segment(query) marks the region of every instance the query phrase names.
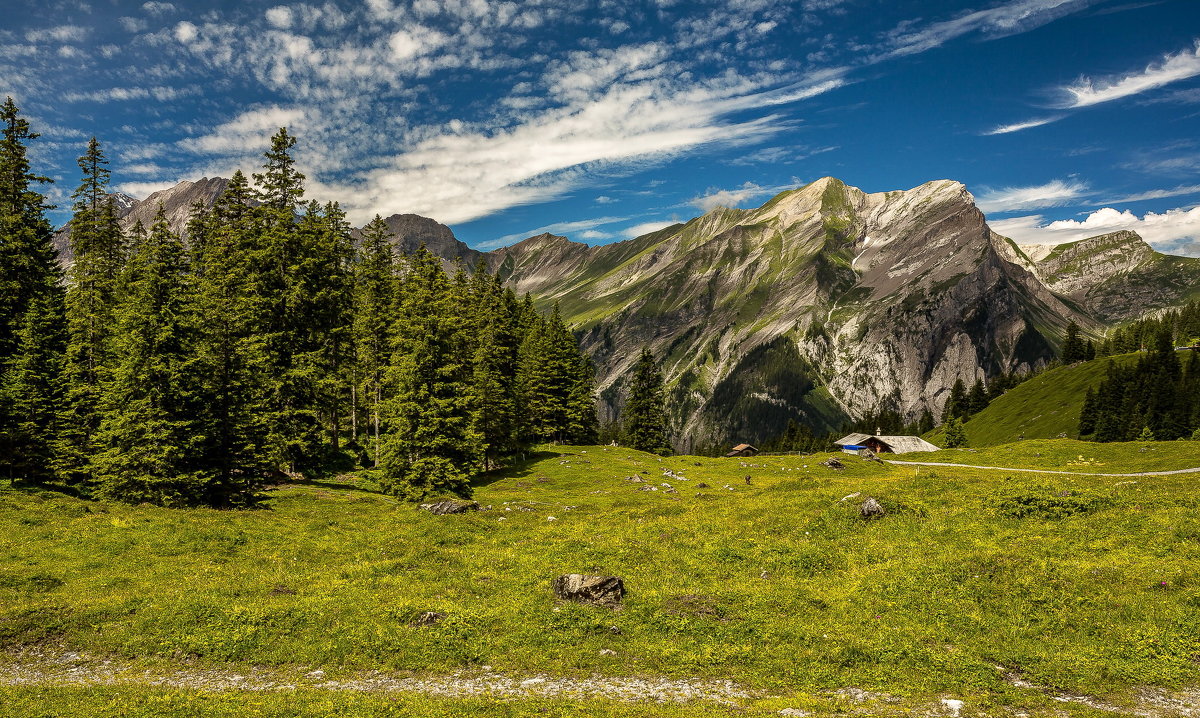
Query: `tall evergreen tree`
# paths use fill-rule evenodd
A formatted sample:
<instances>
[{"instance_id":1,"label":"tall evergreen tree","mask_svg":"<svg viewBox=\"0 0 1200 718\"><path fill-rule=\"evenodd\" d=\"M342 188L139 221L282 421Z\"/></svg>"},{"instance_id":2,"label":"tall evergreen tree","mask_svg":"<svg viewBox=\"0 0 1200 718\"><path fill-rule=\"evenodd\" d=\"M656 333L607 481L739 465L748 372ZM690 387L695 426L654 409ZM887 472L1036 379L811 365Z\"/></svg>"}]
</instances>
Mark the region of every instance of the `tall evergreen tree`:
<instances>
[{"instance_id":1,"label":"tall evergreen tree","mask_svg":"<svg viewBox=\"0 0 1200 718\"><path fill-rule=\"evenodd\" d=\"M52 440L62 408L62 368L66 330L65 307L56 255L52 241L53 230L44 213L50 208L35 187L51 180L33 173L27 154L27 143L37 138L10 96L0 107L0 281L0 472L10 477L42 482L52 478Z\"/></svg>"},{"instance_id":2,"label":"tall evergreen tree","mask_svg":"<svg viewBox=\"0 0 1200 718\"><path fill-rule=\"evenodd\" d=\"M366 406L367 430L370 436L368 456L373 464L379 462L381 439L381 414L384 395L385 372L390 362L392 310L396 299L396 263L391 241L391 232L381 217L377 215L364 227L357 251L354 282L354 335L357 381L352 382L355 389L353 404Z\"/></svg>"},{"instance_id":3,"label":"tall evergreen tree","mask_svg":"<svg viewBox=\"0 0 1200 718\"><path fill-rule=\"evenodd\" d=\"M90 479L90 460L97 452L96 434L100 422L99 401L104 384L107 380L112 358L111 334L115 325L114 314L118 281L123 263L123 239L116 219L114 206L107 194L109 175L106 158L96 138L92 138L84 155L78 158L83 180L74 193L74 213L69 225L73 263L69 275L66 302L69 331L65 375L66 397L57 442L56 460L58 472L69 482L80 483Z\"/></svg>"},{"instance_id":4,"label":"tall evergreen tree","mask_svg":"<svg viewBox=\"0 0 1200 718\"><path fill-rule=\"evenodd\" d=\"M1064 340L1060 354L1060 359L1063 364L1070 364L1085 360L1087 357L1087 348L1079 334L1080 328L1078 324L1072 319L1068 324L1066 336Z\"/></svg>"},{"instance_id":5,"label":"tall evergreen tree","mask_svg":"<svg viewBox=\"0 0 1200 718\"><path fill-rule=\"evenodd\" d=\"M395 330L396 342L390 377L394 392L386 408L387 437L382 448L382 483L390 493L414 499L444 490L462 495L470 493L469 477L481 467L485 445L477 429L478 399L472 390L473 371L462 304L453 292L438 260L422 246L410 259Z\"/></svg>"},{"instance_id":6,"label":"tall evergreen tree","mask_svg":"<svg viewBox=\"0 0 1200 718\"><path fill-rule=\"evenodd\" d=\"M170 230L161 204L150 234L133 247L125 273L126 293L117 313L118 325L114 345L117 361L110 381L104 387L98 442L104 449L93 458L98 495L131 503L146 502L170 506L204 504L204 487L193 461L194 418L189 401L192 387L186 372L191 347L187 335L187 262L181 241Z\"/></svg>"},{"instance_id":7,"label":"tall evergreen tree","mask_svg":"<svg viewBox=\"0 0 1200 718\"><path fill-rule=\"evenodd\" d=\"M257 250L259 216L252 210L253 194L244 175L238 170L210 212L195 212L189 224L189 237L204 236L203 241L191 243L194 284L188 314L193 322L191 373L194 380L194 398L196 470L205 474L205 503L213 505L240 505L252 502L257 490L282 461L267 439L271 409L268 375L271 366L259 328L268 301L257 293L255 266L245 260Z\"/></svg>"},{"instance_id":8,"label":"tall evergreen tree","mask_svg":"<svg viewBox=\"0 0 1200 718\"><path fill-rule=\"evenodd\" d=\"M663 377L658 363L648 348L644 347L640 356L634 367L628 395L623 409L624 429L627 443L634 449L655 453L669 452L663 382Z\"/></svg>"}]
</instances>

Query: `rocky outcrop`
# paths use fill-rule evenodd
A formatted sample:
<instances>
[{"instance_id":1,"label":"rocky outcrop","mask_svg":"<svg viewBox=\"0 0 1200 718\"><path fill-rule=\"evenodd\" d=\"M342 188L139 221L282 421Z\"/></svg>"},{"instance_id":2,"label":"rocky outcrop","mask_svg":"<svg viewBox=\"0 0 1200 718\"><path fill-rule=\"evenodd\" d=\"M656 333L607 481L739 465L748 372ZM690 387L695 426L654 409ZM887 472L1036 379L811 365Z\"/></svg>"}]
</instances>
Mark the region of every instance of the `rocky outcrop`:
<instances>
[{"instance_id":1,"label":"rocky outcrop","mask_svg":"<svg viewBox=\"0 0 1200 718\"><path fill-rule=\"evenodd\" d=\"M578 574L567 574L553 579L551 586L555 596L558 599L604 606L614 606L621 601L625 593L623 581L620 577L604 576L590 576Z\"/></svg>"},{"instance_id":2,"label":"rocky outcrop","mask_svg":"<svg viewBox=\"0 0 1200 718\"><path fill-rule=\"evenodd\" d=\"M468 270L472 270L485 254L473 249L457 239L448 227L432 219L412 214L394 214L384 220L392 237L393 244L399 253L408 254L415 252L423 243L430 252L444 260L448 266L458 260L462 262ZM361 237L361 229L354 229L351 234L356 240Z\"/></svg>"}]
</instances>

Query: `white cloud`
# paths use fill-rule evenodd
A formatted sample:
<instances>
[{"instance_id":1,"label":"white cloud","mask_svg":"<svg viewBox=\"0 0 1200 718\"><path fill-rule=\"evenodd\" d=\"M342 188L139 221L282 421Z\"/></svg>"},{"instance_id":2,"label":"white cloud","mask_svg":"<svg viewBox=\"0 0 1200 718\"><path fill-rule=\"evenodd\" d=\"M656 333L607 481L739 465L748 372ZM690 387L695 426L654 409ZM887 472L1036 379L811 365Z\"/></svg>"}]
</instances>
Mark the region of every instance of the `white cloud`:
<instances>
[{"instance_id":1,"label":"white cloud","mask_svg":"<svg viewBox=\"0 0 1200 718\"><path fill-rule=\"evenodd\" d=\"M1084 107L1114 100L1141 93L1170 83L1200 75L1200 40L1193 49L1167 55L1158 63L1147 66L1144 70L1126 75L1098 80L1083 78L1076 83L1062 88L1069 98L1064 106L1070 108Z\"/></svg>"},{"instance_id":2,"label":"white cloud","mask_svg":"<svg viewBox=\"0 0 1200 718\"><path fill-rule=\"evenodd\" d=\"M887 51L873 60L921 53L937 47L950 40L972 32L979 32L988 37L1001 37L1028 31L1044 25L1090 4L1093 0L1016 0L990 9L966 13L954 19L933 23L912 31L912 23L904 23L889 34Z\"/></svg>"},{"instance_id":3,"label":"white cloud","mask_svg":"<svg viewBox=\"0 0 1200 718\"><path fill-rule=\"evenodd\" d=\"M594 238L598 235L611 238L611 234L593 231L595 227L627 220L627 217L600 217L590 219L568 222L555 223L529 230L510 234L478 244L477 249L492 249L505 246L527 238L545 233L558 234L570 237L568 233L585 230L581 236L585 238Z\"/></svg>"},{"instance_id":4,"label":"white cloud","mask_svg":"<svg viewBox=\"0 0 1200 718\"><path fill-rule=\"evenodd\" d=\"M133 182L118 183L113 186L115 190L139 199L144 199L151 194L158 191L168 189L175 186L179 182L173 180L169 181Z\"/></svg>"},{"instance_id":5,"label":"white cloud","mask_svg":"<svg viewBox=\"0 0 1200 718\"><path fill-rule=\"evenodd\" d=\"M124 175L161 175L167 172L166 168L154 163L139 163L120 167L117 174Z\"/></svg>"},{"instance_id":6,"label":"white cloud","mask_svg":"<svg viewBox=\"0 0 1200 718\"><path fill-rule=\"evenodd\" d=\"M259 154L269 146L269 138L281 127L293 128L303 122L305 115L302 110L274 106L245 111L233 119L220 125L207 135L182 141L181 145L186 149L194 151L222 155L250 155Z\"/></svg>"},{"instance_id":7,"label":"white cloud","mask_svg":"<svg viewBox=\"0 0 1200 718\"><path fill-rule=\"evenodd\" d=\"M689 201L690 204L705 212L721 207L738 207L752 198L776 194L793 187L789 186L765 187L748 181L739 187L732 189L722 189L710 188L705 195L696 197Z\"/></svg>"},{"instance_id":8,"label":"white cloud","mask_svg":"<svg viewBox=\"0 0 1200 718\"><path fill-rule=\"evenodd\" d=\"M1072 180L1055 180L1043 185L1023 187L1010 187L988 191L977 197L976 204L984 213L991 213L1033 209L1062 206L1087 196L1089 187L1083 182Z\"/></svg>"},{"instance_id":9,"label":"white cloud","mask_svg":"<svg viewBox=\"0 0 1200 718\"><path fill-rule=\"evenodd\" d=\"M1062 115L1042 118L1037 118L1022 122L1006 125L998 126L981 134L985 135L995 135L1012 133L1052 123L1062 118Z\"/></svg>"},{"instance_id":10,"label":"white cloud","mask_svg":"<svg viewBox=\"0 0 1200 718\"><path fill-rule=\"evenodd\" d=\"M147 29L149 23L145 20L140 18L126 17L119 17L118 22L127 32L134 33L139 33Z\"/></svg>"},{"instance_id":11,"label":"white cloud","mask_svg":"<svg viewBox=\"0 0 1200 718\"><path fill-rule=\"evenodd\" d=\"M1148 200L1158 199L1195 194L1200 194L1200 185L1188 185L1184 186L1180 186L1170 189L1159 189L1103 200L1102 204L1122 204Z\"/></svg>"},{"instance_id":12,"label":"white cloud","mask_svg":"<svg viewBox=\"0 0 1200 718\"><path fill-rule=\"evenodd\" d=\"M1184 252L1195 254L1200 242L1200 207L1174 209L1161 213L1148 212L1140 218L1129 210L1121 211L1106 207L1089 214L1084 220L1060 220L1047 223L1040 214L988 223L994 231L1022 243L1056 244L1075 241L1122 230L1134 231L1150 244L1161 251Z\"/></svg>"},{"instance_id":13,"label":"white cloud","mask_svg":"<svg viewBox=\"0 0 1200 718\"><path fill-rule=\"evenodd\" d=\"M62 25L49 28L28 31L25 35L26 39L32 43L51 42L64 43L84 41L88 34L88 28L72 25Z\"/></svg>"},{"instance_id":14,"label":"white cloud","mask_svg":"<svg viewBox=\"0 0 1200 718\"><path fill-rule=\"evenodd\" d=\"M621 234L627 238L636 238L659 230L677 223L674 221L654 221L637 224L621 230Z\"/></svg>"},{"instance_id":15,"label":"white cloud","mask_svg":"<svg viewBox=\"0 0 1200 718\"><path fill-rule=\"evenodd\" d=\"M265 13L266 20L273 26L279 29L287 29L291 27L294 19L292 10L286 6L277 6L268 9Z\"/></svg>"},{"instance_id":16,"label":"white cloud","mask_svg":"<svg viewBox=\"0 0 1200 718\"><path fill-rule=\"evenodd\" d=\"M393 33L388 42L394 59L401 61L407 61L420 56L430 54L446 44L450 37L434 29L417 25L410 29L403 29Z\"/></svg>"},{"instance_id":17,"label":"white cloud","mask_svg":"<svg viewBox=\"0 0 1200 718\"><path fill-rule=\"evenodd\" d=\"M142 8L148 13L152 15L159 16L176 11L176 6L169 2L163 2L151 1L143 4Z\"/></svg>"},{"instance_id":18,"label":"white cloud","mask_svg":"<svg viewBox=\"0 0 1200 718\"><path fill-rule=\"evenodd\" d=\"M177 40L181 43L186 44L190 43L198 37L199 29L193 23L186 21L181 21L175 26L174 35Z\"/></svg>"},{"instance_id":19,"label":"white cloud","mask_svg":"<svg viewBox=\"0 0 1200 718\"><path fill-rule=\"evenodd\" d=\"M161 86L155 87L125 87L109 88L87 92L75 92L65 93L62 97L65 102L77 102L100 103L119 101L141 100L151 98L161 101L170 101L180 97L198 93L198 88L192 88L181 90L177 88Z\"/></svg>"}]
</instances>

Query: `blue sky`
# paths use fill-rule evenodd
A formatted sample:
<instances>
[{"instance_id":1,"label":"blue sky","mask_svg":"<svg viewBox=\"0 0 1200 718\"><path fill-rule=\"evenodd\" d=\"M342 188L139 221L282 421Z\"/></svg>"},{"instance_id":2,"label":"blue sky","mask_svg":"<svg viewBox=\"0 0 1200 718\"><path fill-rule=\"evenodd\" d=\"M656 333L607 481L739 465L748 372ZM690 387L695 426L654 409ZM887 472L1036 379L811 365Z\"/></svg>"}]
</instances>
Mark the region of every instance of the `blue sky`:
<instances>
[{"instance_id":1,"label":"blue sky","mask_svg":"<svg viewBox=\"0 0 1200 718\"><path fill-rule=\"evenodd\" d=\"M1022 242L1060 242L1128 227L1163 251L1200 256L1200 3L1195 0L863 0L559 1L442 0L129 2L121 0L8 0L0 37L0 94L12 94L44 135L34 146L39 169L59 180L51 195L64 207L79 175L74 160L94 133L108 149L115 187L139 197L179 181L255 169L271 132L285 124L300 138L296 154L314 198L340 200L357 224L378 213L414 212L443 221L472 246L489 249L546 230L595 244L622 239L723 206L755 207L777 192L830 174L869 192L902 189L945 177L966 183L995 229Z\"/></svg>"}]
</instances>

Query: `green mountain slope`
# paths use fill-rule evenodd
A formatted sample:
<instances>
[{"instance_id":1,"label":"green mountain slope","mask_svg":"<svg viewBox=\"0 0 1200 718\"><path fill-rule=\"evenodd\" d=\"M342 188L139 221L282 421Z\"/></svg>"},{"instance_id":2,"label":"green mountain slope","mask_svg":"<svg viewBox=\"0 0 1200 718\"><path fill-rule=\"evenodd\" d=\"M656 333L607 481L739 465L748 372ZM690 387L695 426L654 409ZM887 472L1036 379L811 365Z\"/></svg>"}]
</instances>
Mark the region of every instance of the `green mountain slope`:
<instances>
[{"instance_id":1,"label":"green mountain slope","mask_svg":"<svg viewBox=\"0 0 1200 718\"><path fill-rule=\"evenodd\" d=\"M1021 440L1054 438L1064 433L1070 438L1077 438L1078 422L1086 390L1097 386L1104 378L1109 360L1122 364L1133 364L1142 354L1132 353L1052 369L1019 385L996 399L985 409L972 417L965 425L969 446L992 446ZM940 446L944 444L943 426L926 434L928 440Z\"/></svg>"}]
</instances>

